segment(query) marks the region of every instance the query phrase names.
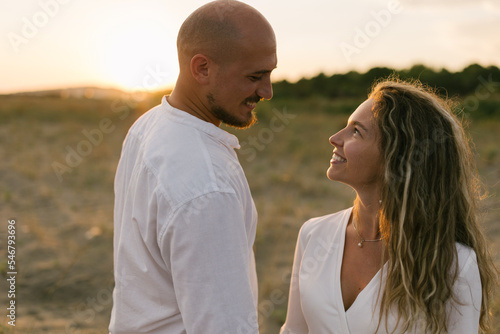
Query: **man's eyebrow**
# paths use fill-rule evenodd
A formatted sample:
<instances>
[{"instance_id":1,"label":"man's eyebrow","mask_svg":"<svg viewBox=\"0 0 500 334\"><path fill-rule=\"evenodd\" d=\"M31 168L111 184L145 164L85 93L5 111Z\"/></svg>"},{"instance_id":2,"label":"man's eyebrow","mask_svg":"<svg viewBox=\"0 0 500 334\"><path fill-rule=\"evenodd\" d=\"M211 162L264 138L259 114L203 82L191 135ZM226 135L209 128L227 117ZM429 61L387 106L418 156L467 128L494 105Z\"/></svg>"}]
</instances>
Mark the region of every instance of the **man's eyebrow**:
<instances>
[{"instance_id":1,"label":"man's eyebrow","mask_svg":"<svg viewBox=\"0 0 500 334\"><path fill-rule=\"evenodd\" d=\"M351 121L350 123L361 128L366 132L369 132L369 130L361 123L357 121Z\"/></svg>"},{"instance_id":2,"label":"man's eyebrow","mask_svg":"<svg viewBox=\"0 0 500 334\"><path fill-rule=\"evenodd\" d=\"M266 70L266 69L253 72L251 73L254 74L264 74L271 73L275 68L276 70L276 67L270 70Z\"/></svg>"}]
</instances>

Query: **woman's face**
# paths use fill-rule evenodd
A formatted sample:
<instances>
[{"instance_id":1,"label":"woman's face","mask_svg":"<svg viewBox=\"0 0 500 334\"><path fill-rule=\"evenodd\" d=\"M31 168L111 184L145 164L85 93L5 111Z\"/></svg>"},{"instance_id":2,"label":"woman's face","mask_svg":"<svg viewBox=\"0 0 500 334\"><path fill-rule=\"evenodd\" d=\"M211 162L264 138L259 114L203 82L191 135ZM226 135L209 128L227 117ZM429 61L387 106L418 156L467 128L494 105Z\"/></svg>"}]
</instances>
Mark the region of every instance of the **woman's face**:
<instances>
[{"instance_id":1,"label":"woman's face","mask_svg":"<svg viewBox=\"0 0 500 334\"><path fill-rule=\"evenodd\" d=\"M374 121L372 109L373 105L373 99L368 99L359 106L350 116L346 127L330 137L330 143L335 147L327 174L329 179L341 182L351 186L356 190L366 189L371 186L379 187L382 181L383 167L381 153L379 148L380 132Z\"/></svg>"}]
</instances>

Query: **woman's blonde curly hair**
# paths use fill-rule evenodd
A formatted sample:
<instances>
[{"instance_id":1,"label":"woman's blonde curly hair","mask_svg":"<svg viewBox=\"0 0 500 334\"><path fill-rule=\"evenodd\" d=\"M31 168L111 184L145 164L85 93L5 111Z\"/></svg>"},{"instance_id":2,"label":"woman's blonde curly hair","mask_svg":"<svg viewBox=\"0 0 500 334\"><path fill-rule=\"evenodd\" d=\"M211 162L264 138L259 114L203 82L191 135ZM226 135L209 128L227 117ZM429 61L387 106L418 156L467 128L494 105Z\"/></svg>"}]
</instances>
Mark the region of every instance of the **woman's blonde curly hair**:
<instances>
[{"instance_id":1,"label":"woman's blonde curly hair","mask_svg":"<svg viewBox=\"0 0 500 334\"><path fill-rule=\"evenodd\" d=\"M476 253L482 287L482 301L480 315L480 328L485 332L489 331L492 290L495 285L497 273L487 249L486 241L478 220L478 204L483 195L470 145L461 122L453 112L449 100L440 98L429 88L416 81L406 82L393 77L374 84L369 97L374 100L374 120L380 130L381 136L380 146L385 166L385 172L381 197L382 203L379 215L381 231L388 248L387 279L381 289L381 307L379 328L390 312L395 311L398 317L398 327L405 331L412 330L428 333L447 333L447 302L459 302L453 292L453 286L457 276L457 265L456 242L472 248Z\"/></svg>"}]
</instances>

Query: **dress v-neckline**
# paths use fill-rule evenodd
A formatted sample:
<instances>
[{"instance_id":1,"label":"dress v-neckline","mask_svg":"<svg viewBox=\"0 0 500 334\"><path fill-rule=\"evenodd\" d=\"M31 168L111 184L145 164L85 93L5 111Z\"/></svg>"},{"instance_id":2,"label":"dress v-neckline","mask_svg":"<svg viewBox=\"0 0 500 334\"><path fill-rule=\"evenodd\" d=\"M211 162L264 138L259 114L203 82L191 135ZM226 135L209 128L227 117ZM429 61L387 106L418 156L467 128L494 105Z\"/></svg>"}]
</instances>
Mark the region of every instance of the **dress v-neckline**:
<instances>
[{"instance_id":1,"label":"dress v-neckline","mask_svg":"<svg viewBox=\"0 0 500 334\"><path fill-rule=\"evenodd\" d=\"M345 317L349 311L356 307L361 301L358 300L367 299L363 297L373 289L373 285L379 284L382 268L378 270L376 274L372 277L368 284L360 291L353 302L348 309L345 309L342 292L341 272L342 268L344 251L345 247L346 237L346 232L348 223L352 214L352 207L350 212L344 219L342 229L341 247L341 251L338 252L338 259L334 274L335 276L333 282L338 281L335 293L339 307L343 311L344 317Z\"/></svg>"}]
</instances>

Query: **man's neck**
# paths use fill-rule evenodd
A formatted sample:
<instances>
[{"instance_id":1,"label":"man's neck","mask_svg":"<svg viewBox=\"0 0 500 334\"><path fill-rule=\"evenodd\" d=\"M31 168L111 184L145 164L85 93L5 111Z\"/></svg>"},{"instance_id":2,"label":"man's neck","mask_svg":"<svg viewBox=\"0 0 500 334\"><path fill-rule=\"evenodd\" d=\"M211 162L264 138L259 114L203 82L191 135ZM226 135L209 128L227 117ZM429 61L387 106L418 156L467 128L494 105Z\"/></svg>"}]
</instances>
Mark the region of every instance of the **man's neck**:
<instances>
[{"instance_id":1,"label":"man's neck","mask_svg":"<svg viewBox=\"0 0 500 334\"><path fill-rule=\"evenodd\" d=\"M213 124L220 127L221 121L214 116L210 111L209 106L198 96L194 95L184 94L181 89L176 86L172 92L167 98L168 103L173 107L188 113L200 119Z\"/></svg>"}]
</instances>

